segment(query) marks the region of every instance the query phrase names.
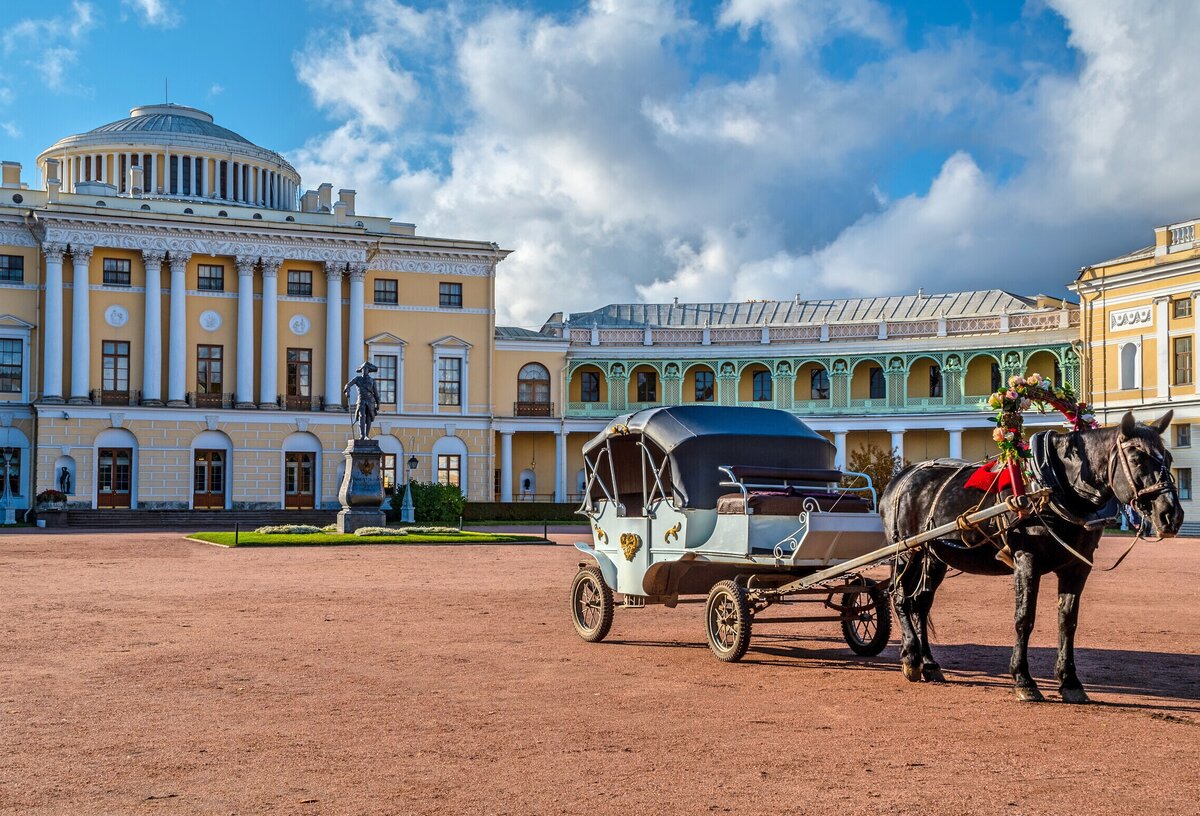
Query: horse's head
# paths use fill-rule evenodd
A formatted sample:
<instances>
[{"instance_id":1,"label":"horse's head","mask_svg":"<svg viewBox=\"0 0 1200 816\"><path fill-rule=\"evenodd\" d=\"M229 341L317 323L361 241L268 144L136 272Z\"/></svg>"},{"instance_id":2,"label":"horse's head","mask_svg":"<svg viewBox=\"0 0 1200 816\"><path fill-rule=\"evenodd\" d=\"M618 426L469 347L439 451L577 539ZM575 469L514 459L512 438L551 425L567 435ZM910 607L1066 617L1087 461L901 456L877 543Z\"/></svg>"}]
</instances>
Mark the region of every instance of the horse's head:
<instances>
[{"instance_id":1,"label":"horse's head","mask_svg":"<svg viewBox=\"0 0 1200 816\"><path fill-rule=\"evenodd\" d=\"M1171 537L1177 534L1184 517L1171 471L1172 457L1163 442L1162 436L1169 426L1174 411L1169 411L1155 422L1137 423L1131 411L1126 413L1122 419L1118 432L1109 474L1111 487L1118 500L1133 507L1144 519L1149 521L1160 538Z\"/></svg>"}]
</instances>

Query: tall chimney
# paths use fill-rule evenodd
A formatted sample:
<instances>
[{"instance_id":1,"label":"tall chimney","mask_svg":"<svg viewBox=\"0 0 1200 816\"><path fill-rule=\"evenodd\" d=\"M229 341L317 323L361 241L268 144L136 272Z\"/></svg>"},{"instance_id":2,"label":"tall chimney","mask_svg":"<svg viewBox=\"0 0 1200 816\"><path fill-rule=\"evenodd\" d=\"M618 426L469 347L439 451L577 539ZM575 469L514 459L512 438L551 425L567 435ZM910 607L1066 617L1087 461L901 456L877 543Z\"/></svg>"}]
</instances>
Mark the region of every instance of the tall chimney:
<instances>
[{"instance_id":1,"label":"tall chimney","mask_svg":"<svg viewBox=\"0 0 1200 816\"><path fill-rule=\"evenodd\" d=\"M143 167L136 165L132 165L128 168L127 175L127 189L131 197L140 197L143 193Z\"/></svg>"},{"instance_id":2,"label":"tall chimney","mask_svg":"<svg viewBox=\"0 0 1200 816\"><path fill-rule=\"evenodd\" d=\"M318 208L318 192L313 190L308 190L303 193L300 202L300 208L302 212L316 212Z\"/></svg>"},{"instance_id":3,"label":"tall chimney","mask_svg":"<svg viewBox=\"0 0 1200 816\"><path fill-rule=\"evenodd\" d=\"M58 201L61 190L60 163L58 159L47 159L45 163L46 187L49 201L54 202Z\"/></svg>"},{"instance_id":4,"label":"tall chimney","mask_svg":"<svg viewBox=\"0 0 1200 816\"><path fill-rule=\"evenodd\" d=\"M17 188L21 188L21 176L22 166L19 162L7 161L2 161L0 165L2 169L2 181L0 181L0 186L6 187Z\"/></svg>"},{"instance_id":5,"label":"tall chimney","mask_svg":"<svg viewBox=\"0 0 1200 816\"><path fill-rule=\"evenodd\" d=\"M346 205L346 216L355 216L355 201L356 191L351 189L339 189L339 201Z\"/></svg>"},{"instance_id":6,"label":"tall chimney","mask_svg":"<svg viewBox=\"0 0 1200 816\"><path fill-rule=\"evenodd\" d=\"M329 183L323 183L319 185L317 192L318 196L318 211L323 212L332 212L332 185Z\"/></svg>"}]
</instances>

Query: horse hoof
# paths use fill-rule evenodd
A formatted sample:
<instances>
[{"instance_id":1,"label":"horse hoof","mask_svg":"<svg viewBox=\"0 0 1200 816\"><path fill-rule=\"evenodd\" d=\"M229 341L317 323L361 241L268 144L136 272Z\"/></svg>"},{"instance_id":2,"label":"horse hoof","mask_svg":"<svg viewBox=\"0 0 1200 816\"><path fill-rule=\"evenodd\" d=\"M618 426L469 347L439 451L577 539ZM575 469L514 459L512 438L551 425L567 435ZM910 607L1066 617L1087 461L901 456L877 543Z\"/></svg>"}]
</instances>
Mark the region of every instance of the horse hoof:
<instances>
[{"instance_id":1,"label":"horse hoof","mask_svg":"<svg viewBox=\"0 0 1200 816\"><path fill-rule=\"evenodd\" d=\"M922 668L920 664L902 663L902 670L906 679L911 682L920 682L922 679Z\"/></svg>"},{"instance_id":2,"label":"horse hoof","mask_svg":"<svg viewBox=\"0 0 1200 816\"><path fill-rule=\"evenodd\" d=\"M1062 702L1070 704L1085 704L1090 703L1090 699L1083 688L1063 688L1061 691Z\"/></svg>"},{"instance_id":3,"label":"horse hoof","mask_svg":"<svg viewBox=\"0 0 1200 816\"><path fill-rule=\"evenodd\" d=\"M1036 687L1016 686L1014 690L1018 700L1022 702L1044 702L1044 698L1042 694Z\"/></svg>"},{"instance_id":4,"label":"horse hoof","mask_svg":"<svg viewBox=\"0 0 1200 816\"><path fill-rule=\"evenodd\" d=\"M924 666L922 670L923 678L924 682L933 683L945 683L946 679L939 666Z\"/></svg>"}]
</instances>

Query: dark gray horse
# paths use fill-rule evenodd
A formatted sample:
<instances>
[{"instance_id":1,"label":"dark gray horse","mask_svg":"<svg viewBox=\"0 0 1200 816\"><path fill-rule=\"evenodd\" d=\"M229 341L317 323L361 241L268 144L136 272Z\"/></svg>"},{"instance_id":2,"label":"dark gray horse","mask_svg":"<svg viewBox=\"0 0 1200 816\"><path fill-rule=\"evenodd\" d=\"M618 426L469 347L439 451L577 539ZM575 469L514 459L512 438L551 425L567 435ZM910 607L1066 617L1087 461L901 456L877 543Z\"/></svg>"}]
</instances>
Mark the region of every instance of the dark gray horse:
<instances>
[{"instance_id":1,"label":"dark gray horse","mask_svg":"<svg viewBox=\"0 0 1200 816\"><path fill-rule=\"evenodd\" d=\"M1056 672L1064 702L1083 703L1089 700L1075 672L1074 641L1080 599L1104 525L1116 515L1119 505L1131 505L1161 538L1176 535L1184 517L1170 470L1171 457L1160 438L1173 417L1170 411L1154 423L1140 424L1128 412L1117 427L1071 432L1043 432L1032 437L1034 488L1051 488L1051 505L1004 532L1000 525L1013 523L1010 516L986 523L981 529L938 540L899 559L893 603L902 629L901 660L905 676L912 681L944 682L942 672L931 654L927 632L929 613L938 587L950 567L974 574L1014 574L1016 639L1010 666L1019 700L1041 701L1042 697L1028 670L1027 648L1035 617L1040 576L1054 571L1058 578L1059 638ZM965 486L975 466L942 460L909 466L894 477L878 503L888 538L893 542L954 520L978 506L989 507L998 495Z\"/></svg>"}]
</instances>

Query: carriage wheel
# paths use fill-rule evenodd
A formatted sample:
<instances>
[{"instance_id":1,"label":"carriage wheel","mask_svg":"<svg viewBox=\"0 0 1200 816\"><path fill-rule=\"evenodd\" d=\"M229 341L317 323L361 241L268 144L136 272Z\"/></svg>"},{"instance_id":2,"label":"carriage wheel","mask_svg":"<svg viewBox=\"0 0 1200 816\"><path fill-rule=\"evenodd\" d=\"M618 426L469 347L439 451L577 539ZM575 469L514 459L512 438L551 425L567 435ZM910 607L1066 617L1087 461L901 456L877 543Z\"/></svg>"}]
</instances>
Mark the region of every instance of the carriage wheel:
<instances>
[{"instance_id":1,"label":"carriage wheel","mask_svg":"<svg viewBox=\"0 0 1200 816\"><path fill-rule=\"evenodd\" d=\"M706 629L709 647L719 660L726 662L735 662L741 659L747 651L751 636L752 616L746 588L729 579L716 584L709 593L705 610Z\"/></svg>"},{"instance_id":2,"label":"carriage wheel","mask_svg":"<svg viewBox=\"0 0 1200 816\"><path fill-rule=\"evenodd\" d=\"M890 607L887 594L875 582L868 579L869 590L862 593L847 593L842 596L842 604L851 611L849 618L842 621L843 636L852 651L859 655L866 656L877 656L887 645L890 639L892 623Z\"/></svg>"},{"instance_id":3,"label":"carriage wheel","mask_svg":"<svg viewBox=\"0 0 1200 816\"><path fill-rule=\"evenodd\" d=\"M571 590L572 621L579 636L587 642L599 642L605 638L612 624L615 605L612 591L605 583L600 569L593 565L581 567L574 578Z\"/></svg>"}]
</instances>

